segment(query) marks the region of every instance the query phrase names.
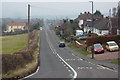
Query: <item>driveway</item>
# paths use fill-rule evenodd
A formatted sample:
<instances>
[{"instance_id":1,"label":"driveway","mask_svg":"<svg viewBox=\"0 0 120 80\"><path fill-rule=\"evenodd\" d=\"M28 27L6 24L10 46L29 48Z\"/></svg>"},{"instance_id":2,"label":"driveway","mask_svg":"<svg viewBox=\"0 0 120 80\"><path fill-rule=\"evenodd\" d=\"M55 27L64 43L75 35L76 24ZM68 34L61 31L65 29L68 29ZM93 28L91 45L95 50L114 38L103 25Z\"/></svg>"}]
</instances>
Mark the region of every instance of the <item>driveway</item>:
<instances>
[{"instance_id":1,"label":"driveway","mask_svg":"<svg viewBox=\"0 0 120 80\"><path fill-rule=\"evenodd\" d=\"M105 60L116 59L120 58L120 51L111 52L107 51L104 52L106 53L100 54L94 54L95 59L98 60ZM90 55L92 54L88 55L90 57L93 55Z\"/></svg>"}]
</instances>

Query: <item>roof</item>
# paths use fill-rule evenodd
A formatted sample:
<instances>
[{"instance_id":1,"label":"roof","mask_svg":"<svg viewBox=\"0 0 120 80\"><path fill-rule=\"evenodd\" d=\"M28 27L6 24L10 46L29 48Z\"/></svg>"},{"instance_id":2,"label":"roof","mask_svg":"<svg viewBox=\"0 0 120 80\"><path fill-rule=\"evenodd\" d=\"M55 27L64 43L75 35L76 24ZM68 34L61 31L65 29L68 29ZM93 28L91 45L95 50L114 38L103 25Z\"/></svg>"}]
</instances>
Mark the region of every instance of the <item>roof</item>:
<instances>
[{"instance_id":1,"label":"roof","mask_svg":"<svg viewBox=\"0 0 120 80\"><path fill-rule=\"evenodd\" d=\"M96 24L95 23L94 28L96 28L100 30L109 30L108 24L109 20L105 18L103 19Z\"/></svg>"},{"instance_id":2,"label":"roof","mask_svg":"<svg viewBox=\"0 0 120 80\"><path fill-rule=\"evenodd\" d=\"M78 20L82 20L86 21L87 19L91 19L92 17L91 13L83 13L85 14L81 14L77 17L79 18L75 18ZM99 19L103 18L103 15L93 15L94 20L95 19Z\"/></svg>"},{"instance_id":3,"label":"roof","mask_svg":"<svg viewBox=\"0 0 120 80\"><path fill-rule=\"evenodd\" d=\"M118 18L111 18L110 21L111 19L112 27L117 28L118 28Z\"/></svg>"},{"instance_id":4,"label":"roof","mask_svg":"<svg viewBox=\"0 0 120 80\"><path fill-rule=\"evenodd\" d=\"M84 26L88 26L91 27L92 25L92 21L85 21L84 24ZM99 20L95 20L93 23L93 25L94 25L101 21L101 19L97 19Z\"/></svg>"},{"instance_id":5,"label":"roof","mask_svg":"<svg viewBox=\"0 0 120 80\"><path fill-rule=\"evenodd\" d=\"M114 41L108 41L110 42L106 42L109 43L117 43Z\"/></svg>"},{"instance_id":6,"label":"roof","mask_svg":"<svg viewBox=\"0 0 120 80\"><path fill-rule=\"evenodd\" d=\"M22 22L17 22L13 23L8 23L7 26L26 26L26 23Z\"/></svg>"},{"instance_id":7,"label":"roof","mask_svg":"<svg viewBox=\"0 0 120 80\"><path fill-rule=\"evenodd\" d=\"M97 44L93 44L96 45L102 45L99 43L95 43Z\"/></svg>"}]
</instances>

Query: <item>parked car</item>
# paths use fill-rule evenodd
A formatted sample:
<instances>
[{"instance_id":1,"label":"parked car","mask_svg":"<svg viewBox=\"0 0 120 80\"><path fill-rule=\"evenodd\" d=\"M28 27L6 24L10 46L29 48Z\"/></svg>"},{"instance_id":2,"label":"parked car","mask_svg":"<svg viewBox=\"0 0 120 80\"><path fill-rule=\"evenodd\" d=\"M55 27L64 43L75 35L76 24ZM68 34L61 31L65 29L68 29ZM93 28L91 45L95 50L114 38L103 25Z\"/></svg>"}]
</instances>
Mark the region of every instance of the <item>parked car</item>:
<instances>
[{"instance_id":1,"label":"parked car","mask_svg":"<svg viewBox=\"0 0 120 80\"><path fill-rule=\"evenodd\" d=\"M106 42L106 49L110 51L114 51L119 50L119 47L115 41L108 41L110 42Z\"/></svg>"},{"instance_id":2,"label":"parked car","mask_svg":"<svg viewBox=\"0 0 120 80\"><path fill-rule=\"evenodd\" d=\"M100 43L95 44L93 46L93 50L95 54L98 53L104 53L104 49Z\"/></svg>"},{"instance_id":3,"label":"parked car","mask_svg":"<svg viewBox=\"0 0 120 80\"><path fill-rule=\"evenodd\" d=\"M65 43L64 42L60 42L59 45L59 47L65 47Z\"/></svg>"}]
</instances>

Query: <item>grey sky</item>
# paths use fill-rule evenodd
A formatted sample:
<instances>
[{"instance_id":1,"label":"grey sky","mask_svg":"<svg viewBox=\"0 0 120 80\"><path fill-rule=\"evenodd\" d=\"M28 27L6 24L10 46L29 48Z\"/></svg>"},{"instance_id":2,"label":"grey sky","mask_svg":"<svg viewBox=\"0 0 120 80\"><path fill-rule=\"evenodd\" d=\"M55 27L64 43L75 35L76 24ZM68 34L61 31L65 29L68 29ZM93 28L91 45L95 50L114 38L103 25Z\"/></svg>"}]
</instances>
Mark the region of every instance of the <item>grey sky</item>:
<instances>
[{"instance_id":1,"label":"grey sky","mask_svg":"<svg viewBox=\"0 0 120 80\"><path fill-rule=\"evenodd\" d=\"M65 17L72 18L76 18L81 12L88 11L86 12L90 11L91 13L91 4L88 2L29 2L31 3L25 2L2 2L2 17L5 18L27 18L27 4L30 4L31 6L31 17L34 18L40 17L41 18L67 18ZM108 13L109 9L114 8L112 7L117 7L117 4L119 3L115 2L94 2L94 10L96 10L96 9L101 11L104 14ZM1 12L0 14L1 16Z\"/></svg>"}]
</instances>

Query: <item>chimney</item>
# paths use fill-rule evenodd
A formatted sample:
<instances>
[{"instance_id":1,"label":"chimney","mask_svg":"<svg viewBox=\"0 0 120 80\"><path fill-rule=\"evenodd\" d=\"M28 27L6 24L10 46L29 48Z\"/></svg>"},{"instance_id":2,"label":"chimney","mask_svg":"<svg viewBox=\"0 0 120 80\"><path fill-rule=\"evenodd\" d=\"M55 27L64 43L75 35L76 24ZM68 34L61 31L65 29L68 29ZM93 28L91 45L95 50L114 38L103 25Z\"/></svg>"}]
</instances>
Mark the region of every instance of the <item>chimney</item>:
<instances>
[{"instance_id":1,"label":"chimney","mask_svg":"<svg viewBox=\"0 0 120 80\"><path fill-rule=\"evenodd\" d=\"M106 17L107 20L109 20L109 17Z\"/></svg>"},{"instance_id":2,"label":"chimney","mask_svg":"<svg viewBox=\"0 0 120 80\"><path fill-rule=\"evenodd\" d=\"M101 15L101 19L103 19L103 17L105 16Z\"/></svg>"},{"instance_id":3,"label":"chimney","mask_svg":"<svg viewBox=\"0 0 120 80\"><path fill-rule=\"evenodd\" d=\"M84 12L84 14L87 14L87 12Z\"/></svg>"}]
</instances>

